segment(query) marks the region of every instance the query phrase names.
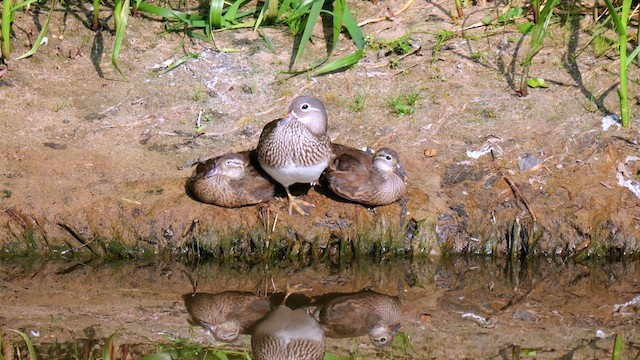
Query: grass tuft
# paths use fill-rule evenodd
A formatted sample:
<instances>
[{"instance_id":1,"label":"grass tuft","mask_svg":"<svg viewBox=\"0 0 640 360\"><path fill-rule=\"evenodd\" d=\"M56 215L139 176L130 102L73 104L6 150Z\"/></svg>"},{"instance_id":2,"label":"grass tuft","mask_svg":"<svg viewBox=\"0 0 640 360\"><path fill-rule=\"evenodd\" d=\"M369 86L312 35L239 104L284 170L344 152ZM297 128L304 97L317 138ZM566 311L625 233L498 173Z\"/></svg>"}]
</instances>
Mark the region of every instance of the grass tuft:
<instances>
[{"instance_id":1,"label":"grass tuft","mask_svg":"<svg viewBox=\"0 0 640 360\"><path fill-rule=\"evenodd\" d=\"M395 97L391 97L386 100L388 104L398 116L398 117L402 117L413 114L415 111L415 102L419 99L420 91L412 90L407 93L399 95Z\"/></svg>"}]
</instances>

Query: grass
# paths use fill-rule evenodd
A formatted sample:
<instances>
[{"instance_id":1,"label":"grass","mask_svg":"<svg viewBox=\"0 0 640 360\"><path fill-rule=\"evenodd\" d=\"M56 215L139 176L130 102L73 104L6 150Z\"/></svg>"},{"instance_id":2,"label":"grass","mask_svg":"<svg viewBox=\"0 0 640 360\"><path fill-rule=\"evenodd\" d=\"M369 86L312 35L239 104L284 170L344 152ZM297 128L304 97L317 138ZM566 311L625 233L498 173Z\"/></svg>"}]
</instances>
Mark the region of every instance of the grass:
<instances>
[{"instance_id":1,"label":"grass","mask_svg":"<svg viewBox=\"0 0 640 360\"><path fill-rule=\"evenodd\" d=\"M523 68L520 83L519 95L524 96L528 95L527 88L528 84L527 80L533 59L538 53L542 49L543 43L554 9L560 1L558 0L549 0L542 6L539 0L532 0L532 4L534 13L534 21L532 25L525 24L525 29L521 30L526 33L529 31L525 30L531 28L531 42L527 54L521 64Z\"/></svg>"},{"instance_id":2,"label":"grass","mask_svg":"<svg viewBox=\"0 0 640 360\"><path fill-rule=\"evenodd\" d=\"M611 0L605 0L605 3L613 20L618 35L619 49L619 74L620 84L618 90L622 123L623 126L628 128L630 125L630 119L628 101L628 70L629 66L640 50L640 45L627 57L627 48L629 44L627 30L632 0L623 0L620 10L616 9Z\"/></svg>"},{"instance_id":3,"label":"grass","mask_svg":"<svg viewBox=\"0 0 640 360\"><path fill-rule=\"evenodd\" d=\"M409 91L409 92L401 94L397 96L388 98L387 101L388 104L396 114L398 117L402 117L413 114L415 111L415 104L419 97L421 92L414 90Z\"/></svg>"},{"instance_id":4,"label":"grass","mask_svg":"<svg viewBox=\"0 0 640 360\"><path fill-rule=\"evenodd\" d=\"M366 101L366 95L357 95L354 99L350 104L349 106L352 111L358 113L364 110Z\"/></svg>"},{"instance_id":5,"label":"grass","mask_svg":"<svg viewBox=\"0 0 640 360\"><path fill-rule=\"evenodd\" d=\"M269 39L262 30L263 26L272 25L286 26L299 40L289 72L300 73L312 71L315 76L347 68L357 63L363 55L365 41L361 30L346 1L342 0L332 1L327 0L305 1L299 0L269 1L251 5L245 0L236 0L232 2L226 2L222 0L209 0L206 13L194 13L172 9L169 5L161 6L148 3L143 0L115 0L113 10L115 34L111 56L111 61L115 70L126 80L126 76L118 62L132 7L137 11L162 18L167 22L167 32L181 32L191 37L212 43L215 47L214 33L218 31L231 30L242 28L253 28L261 34L268 46L272 47ZM321 22L321 17L329 17L333 24L331 39L327 41L327 57L316 60L313 64L298 70L297 65L310 40L314 27ZM2 13L2 22L0 31L1 39L2 60L6 61L11 59L11 44L10 39L12 24L16 11L36 1L29 0L13 5L11 0L3 0L3 9L11 9ZM355 46L355 51L329 62L338 43L344 29ZM49 15L41 30L38 38L30 51L18 58L29 57L37 51L48 31L51 15L58 4L57 0L51 2ZM95 31L99 28L100 0L94 0L91 25ZM178 66L195 56L189 54L173 65ZM228 51L232 49L217 49L221 51Z\"/></svg>"},{"instance_id":6,"label":"grass","mask_svg":"<svg viewBox=\"0 0 640 360\"><path fill-rule=\"evenodd\" d=\"M445 30L441 30L436 33L437 39L436 43L433 48L432 55L432 64L436 63L439 59L438 55L442 45L444 42L454 37L455 33L451 31Z\"/></svg>"}]
</instances>

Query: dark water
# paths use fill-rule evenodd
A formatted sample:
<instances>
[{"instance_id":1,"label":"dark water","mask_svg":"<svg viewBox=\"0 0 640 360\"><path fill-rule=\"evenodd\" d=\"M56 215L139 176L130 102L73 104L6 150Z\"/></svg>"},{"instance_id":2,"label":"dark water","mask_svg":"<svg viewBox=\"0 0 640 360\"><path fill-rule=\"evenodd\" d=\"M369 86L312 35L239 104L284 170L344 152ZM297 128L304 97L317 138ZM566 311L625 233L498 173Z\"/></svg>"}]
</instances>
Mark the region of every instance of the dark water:
<instances>
[{"instance_id":1,"label":"dark water","mask_svg":"<svg viewBox=\"0 0 640 360\"><path fill-rule=\"evenodd\" d=\"M364 262L347 266L320 265L299 267L291 263L274 266L265 265L228 267L212 262L189 264L177 262L69 262L36 260L1 263L0 309L5 359L18 358L15 350L20 348L25 359L24 339L8 329L17 329L26 333L36 346L42 358L102 358L105 345L114 352L112 358L135 358L160 351L168 346L179 359L194 355L204 347L218 347L212 336L199 327L189 324L183 296L194 291L212 293L235 290L264 294L282 293L287 284L303 283L314 289L304 295L311 298L334 292L349 293L368 288L392 296L401 295L402 325L393 346L382 349L374 348L366 336L352 339L327 339L327 350L333 354L363 358L421 359L426 358L479 358L592 359L611 358L615 333L624 335L622 359L634 359L640 352L640 267L638 262L584 263L551 259L537 259L522 264L487 258L457 258L445 260L437 259L409 260L381 263ZM243 334L237 341L224 347L243 351L250 348ZM404 292L399 295L398 282L404 285Z\"/></svg>"}]
</instances>

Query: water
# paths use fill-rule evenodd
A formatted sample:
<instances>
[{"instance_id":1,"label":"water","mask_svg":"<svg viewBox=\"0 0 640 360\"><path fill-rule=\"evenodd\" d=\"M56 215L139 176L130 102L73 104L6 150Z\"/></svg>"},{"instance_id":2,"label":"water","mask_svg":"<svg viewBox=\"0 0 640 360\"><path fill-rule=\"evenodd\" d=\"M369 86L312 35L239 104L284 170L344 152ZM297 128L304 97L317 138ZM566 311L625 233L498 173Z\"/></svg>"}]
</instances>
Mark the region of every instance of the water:
<instances>
[{"instance_id":1,"label":"water","mask_svg":"<svg viewBox=\"0 0 640 360\"><path fill-rule=\"evenodd\" d=\"M158 351L158 344L171 343L170 338L206 347L215 340L202 329L190 325L182 296L195 291L213 293L230 290L273 293L283 291L287 283L305 283L314 289L306 295L313 297L332 292L354 292L367 288L391 295L398 295L398 281L403 282L401 336L397 337L393 347L380 350L372 346L366 336L353 339L327 339L328 352L344 356L356 354L365 358L423 359L428 358L513 358L516 353L520 358L611 359L614 334L624 333L623 359L634 359L640 352L640 304L626 304L640 295L640 268L638 262L582 263L543 259L521 265L483 258L458 258L448 260L399 261L381 264L363 263L342 268L322 265L299 268L262 266L228 268L217 263L184 264L179 262L99 262L25 261L0 264L2 276L0 286L0 319L5 336L5 357L16 348L24 348L24 341L9 329L18 329L25 332L39 349L42 358L99 358L106 339L110 337L115 358L135 358ZM229 348L246 350L248 342L242 337Z\"/></svg>"}]
</instances>

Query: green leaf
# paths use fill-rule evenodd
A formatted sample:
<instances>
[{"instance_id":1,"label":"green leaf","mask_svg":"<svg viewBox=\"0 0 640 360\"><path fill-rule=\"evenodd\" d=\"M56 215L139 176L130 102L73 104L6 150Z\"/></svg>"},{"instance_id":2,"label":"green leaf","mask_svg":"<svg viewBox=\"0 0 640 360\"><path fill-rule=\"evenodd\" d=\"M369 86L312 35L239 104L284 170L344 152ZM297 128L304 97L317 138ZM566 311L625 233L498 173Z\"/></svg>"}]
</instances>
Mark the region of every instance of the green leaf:
<instances>
[{"instance_id":1,"label":"green leaf","mask_svg":"<svg viewBox=\"0 0 640 360\"><path fill-rule=\"evenodd\" d=\"M521 17L523 12L523 9L518 7L511 7L506 13L498 17L497 20L499 23L504 24L512 20L517 17Z\"/></svg>"},{"instance_id":2,"label":"green leaf","mask_svg":"<svg viewBox=\"0 0 640 360\"><path fill-rule=\"evenodd\" d=\"M114 19L116 30L116 34L113 47L111 60L113 66L124 79L126 79L126 77L119 67L117 61L121 47L128 21L129 11L129 0L116 0L114 10Z\"/></svg>"},{"instance_id":3,"label":"green leaf","mask_svg":"<svg viewBox=\"0 0 640 360\"><path fill-rule=\"evenodd\" d=\"M207 27L209 30L208 36L211 36L211 27L218 29L224 27L224 23L222 14L224 5L224 0L210 0L209 19L209 26Z\"/></svg>"},{"instance_id":4,"label":"green leaf","mask_svg":"<svg viewBox=\"0 0 640 360\"><path fill-rule=\"evenodd\" d=\"M343 18L345 28L346 27L349 34L354 42L358 50L364 50L365 43L365 39L363 33L358 25L357 21L351 12L349 7L347 3L345 2Z\"/></svg>"},{"instance_id":5,"label":"green leaf","mask_svg":"<svg viewBox=\"0 0 640 360\"><path fill-rule=\"evenodd\" d=\"M549 86L544 79L536 77L537 78L532 78L528 80L527 81L527 85L532 88L548 88Z\"/></svg>"},{"instance_id":6,"label":"green leaf","mask_svg":"<svg viewBox=\"0 0 640 360\"><path fill-rule=\"evenodd\" d=\"M266 34L263 29L260 29L259 32L265 42L265 43L270 50L271 52L275 52L275 50L269 38Z\"/></svg>"},{"instance_id":7,"label":"green leaf","mask_svg":"<svg viewBox=\"0 0 640 360\"><path fill-rule=\"evenodd\" d=\"M355 65L362 57L364 52L363 50L357 50L355 52L340 58L323 66L314 72L314 76L320 75L335 71L337 70Z\"/></svg>"},{"instance_id":8,"label":"green leaf","mask_svg":"<svg viewBox=\"0 0 640 360\"><path fill-rule=\"evenodd\" d=\"M17 60L31 56L36 53L44 38L48 32L50 23L51 17L55 8L57 4L57 1L53 1L52 5L44 25L37 38L32 48L26 53L20 56L15 60Z\"/></svg>"},{"instance_id":9,"label":"green leaf","mask_svg":"<svg viewBox=\"0 0 640 360\"><path fill-rule=\"evenodd\" d=\"M530 22L525 22L527 23L522 23L517 25L518 31L523 34L525 35L530 33L534 27L535 26L534 24Z\"/></svg>"},{"instance_id":10,"label":"green leaf","mask_svg":"<svg viewBox=\"0 0 640 360\"><path fill-rule=\"evenodd\" d=\"M329 50L329 53L332 53L336 46L338 42L340 33L342 28L344 9L346 5L346 0L335 0L333 6L334 4L333 13L333 37L331 47Z\"/></svg>"},{"instance_id":11,"label":"green leaf","mask_svg":"<svg viewBox=\"0 0 640 360\"><path fill-rule=\"evenodd\" d=\"M31 360L37 360L37 354L33 345L31 341L28 336L24 333L18 330L10 329L12 331L18 334L25 340L29 354L31 358Z\"/></svg>"},{"instance_id":12,"label":"green leaf","mask_svg":"<svg viewBox=\"0 0 640 360\"><path fill-rule=\"evenodd\" d=\"M308 42L310 38L312 32L319 18L320 13L322 9L324 2L323 0L315 0L312 4L311 9L308 16L306 20L305 28L300 40L296 54L292 66L295 66Z\"/></svg>"}]
</instances>

